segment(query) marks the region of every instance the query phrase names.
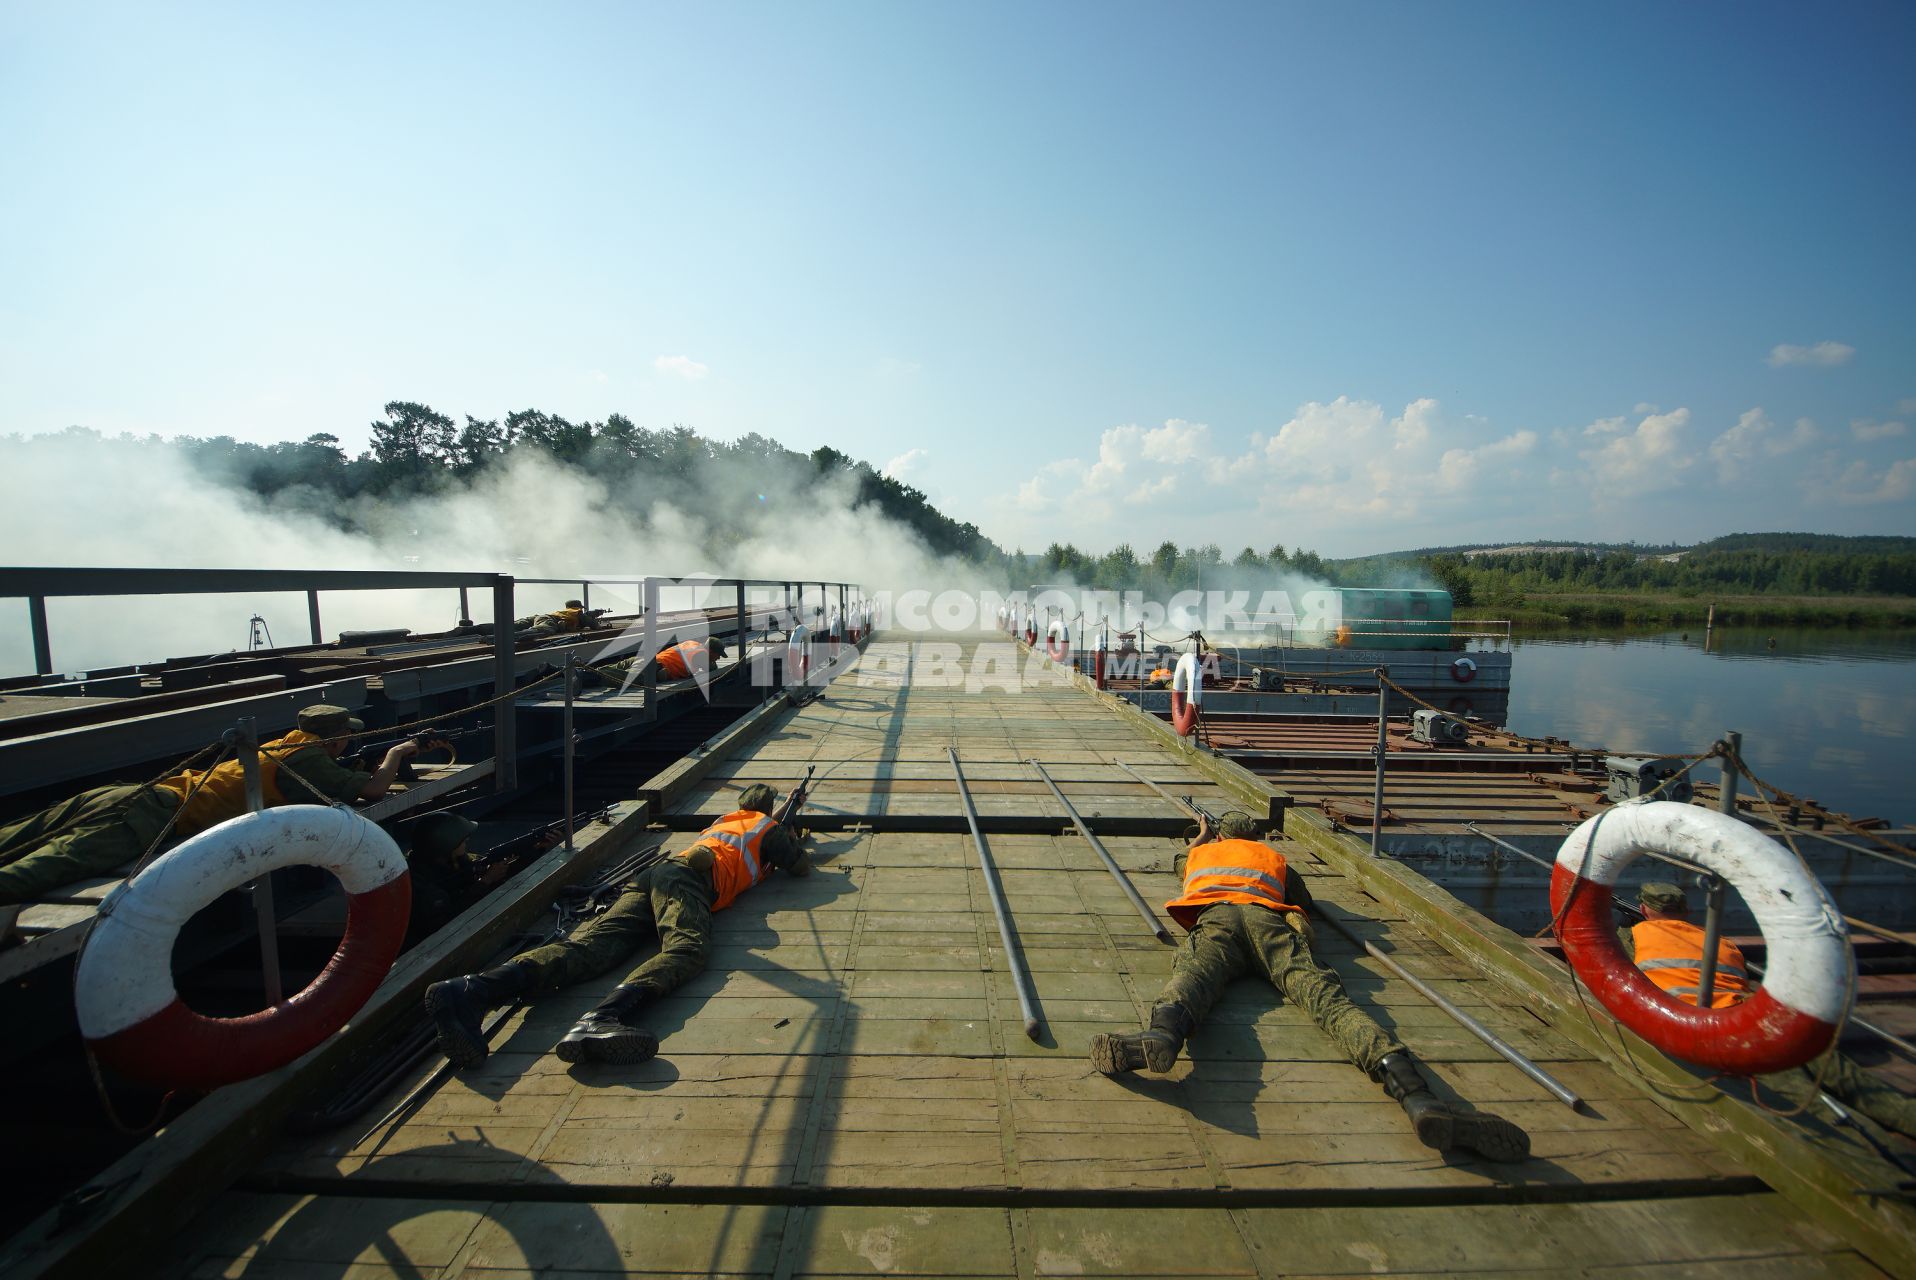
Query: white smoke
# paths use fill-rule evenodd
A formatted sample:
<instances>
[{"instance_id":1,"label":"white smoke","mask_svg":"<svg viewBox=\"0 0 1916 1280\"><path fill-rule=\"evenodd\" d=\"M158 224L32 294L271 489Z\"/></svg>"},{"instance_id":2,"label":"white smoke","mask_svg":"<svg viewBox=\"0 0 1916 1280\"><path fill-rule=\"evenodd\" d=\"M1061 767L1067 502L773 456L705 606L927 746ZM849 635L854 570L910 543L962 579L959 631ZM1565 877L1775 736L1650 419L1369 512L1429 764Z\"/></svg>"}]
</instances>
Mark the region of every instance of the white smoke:
<instances>
[{"instance_id":1,"label":"white smoke","mask_svg":"<svg viewBox=\"0 0 1916 1280\"><path fill-rule=\"evenodd\" d=\"M855 481L845 474L802 485L762 467L743 478L712 462L683 482L608 481L523 449L446 493L426 497L354 500L346 512L328 512L330 498L305 489L264 501L242 485L211 477L167 443L76 434L0 439L0 561L17 566L479 571L574 580L569 584L518 587L515 614L550 610L577 593L576 579L696 575L856 582L871 592L984 586L980 569L930 552L916 534L869 505L854 508ZM54 668L66 673L246 647L249 618L261 615L279 646L308 642L305 595L277 594L49 600ZM320 597L324 632L395 627L438 632L458 620L456 590L325 594ZM0 674L32 671L32 652L24 601L0 599ZM628 613L637 609L637 587L593 587L591 603ZM753 518L718 517L717 510L735 511L739 484L754 485ZM474 621L490 620L490 595L476 590L469 600ZM668 609L693 602L667 597ZM713 603L736 598L725 588Z\"/></svg>"}]
</instances>

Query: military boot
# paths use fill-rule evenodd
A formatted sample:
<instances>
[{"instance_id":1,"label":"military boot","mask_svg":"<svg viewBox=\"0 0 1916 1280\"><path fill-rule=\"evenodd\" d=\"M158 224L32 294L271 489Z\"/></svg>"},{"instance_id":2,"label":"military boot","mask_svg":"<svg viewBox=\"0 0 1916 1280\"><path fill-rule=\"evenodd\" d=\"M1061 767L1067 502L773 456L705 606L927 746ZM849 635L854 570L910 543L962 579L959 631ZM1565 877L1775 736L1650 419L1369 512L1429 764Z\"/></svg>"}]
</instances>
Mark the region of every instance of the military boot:
<instances>
[{"instance_id":1,"label":"military boot","mask_svg":"<svg viewBox=\"0 0 1916 1280\"><path fill-rule=\"evenodd\" d=\"M648 992L642 987L621 985L596 1007L586 1013L557 1044L555 1053L567 1063L591 1062L634 1065L648 1060L657 1054L659 1043L655 1034L626 1021L636 1015Z\"/></svg>"},{"instance_id":2,"label":"military boot","mask_svg":"<svg viewBox=\"0 0 1916 1280\"><path fill-rule=\"evenodd\" d=\"M1458 1111L1434 1096L1409 1052L1401 1050L1387 1055L1372 1075L1382 1082L1388 1095L1401 1103L1421 1143L1440 1152L1464 1147L1496 1162L1518 1162L1528 1157L1530 1142L1527 1134L1517 1125L1494 1115Z\"/></svg>"},{"instance_id":3,"label":"military boot","mask_svg":"<svg viewBox=\"0 0 1916 1280\"><path fill-rule=\"evenodd\" d=\"M1153 1007L1149 1028L1138 1033L1093 1035L1089 1055L1095 1069L1106 1075L1117 1075L1144 1068L1159 1074L1172 1070L1191 1026L1189 1015L1180 1005L1173 1003Z\"/></svg>"},{"instance_id":4,"label":"military boot","mask_svg":"<svg viewBox=\"0 0 1916 1280\"><path fill-rule=\"evenodd\" d=\"M529 966L515 960L476 974L454 977L431 985L424 995L424 1005L433 1022L440 1049L454 1066L462 1069L477 1066L486 1059L489 1049L481 1021L488 1010L532 990L537 976Z\"/></svg>"}]
</instances>

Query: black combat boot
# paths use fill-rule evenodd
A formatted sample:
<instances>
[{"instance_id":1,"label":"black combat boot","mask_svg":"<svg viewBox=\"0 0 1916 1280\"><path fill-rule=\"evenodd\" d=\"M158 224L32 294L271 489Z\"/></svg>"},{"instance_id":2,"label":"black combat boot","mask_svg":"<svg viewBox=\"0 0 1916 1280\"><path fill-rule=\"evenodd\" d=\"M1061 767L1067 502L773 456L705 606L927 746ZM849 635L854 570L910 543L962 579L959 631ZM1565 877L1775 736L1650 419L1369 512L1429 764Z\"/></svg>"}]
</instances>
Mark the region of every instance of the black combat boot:
<instances>
[{"instance_id":1,"label":"black combat boot","mask_svg":"<svg viewBox=\"0 0 1916 1280\"><path fill-rule=\"evenodd\" d=\"M555 1050L558 1057L568 1063L590 1062L620 1064L635 1064L650 1060L657 1052L660 1043L654 1033L628 1023L627 1019L635 1016L649 992L643 987L621 985L596 1007L586 1013L558 1043Z\"/></svg>"},{"instance_id":2,"label":"black combat boot","mask_svg":"<svg viewBox=\"0 0 1916 1280\"><path fill-rule=\"evenodd\" d=\"M1434 1095L1408 1051L1401 1050L1385 1056L1372 1076L1382 1082L1388 1095L1402 1105L1421 1143L1440 1152L1464 1147L1496 1162L1518 1162L1528 1157L1530 1144L1528 1135L1515 1124L1494 1115L1457 1111Z\"/></svg>"},{"instance_id":3,"label":"black combat boot","mask_svg":"<svg viewBox=\"0 0 1916 1280\"><path fill-rule=\"evenodd\" d=\"M483 1015L490 1009L531 991L537 978L533 971L521 962L512 961L474 975L454 977L431 985L424 995L425 1008L432 1020L441 1050L454 1066L462 1069L476 1066L484 1062L489 1052L482 1024Z\"/></svg>"},{"instance_id":4,"label":"black combat boot","mask_svg":"<svg viewBox=\"0 0 1916 1280\"><path fill-rule=\"evenodd\" d=\"M1181 1005L1170 1003L1153 1007L1149 1029L1137 1033L1093 1035L1089 1056L1095 1069L1106 1075L1117 1075L1143 1068L1159 1074L1172 1070L1192 1024L1189 1014Z\"/></svg>"}]
</instances>

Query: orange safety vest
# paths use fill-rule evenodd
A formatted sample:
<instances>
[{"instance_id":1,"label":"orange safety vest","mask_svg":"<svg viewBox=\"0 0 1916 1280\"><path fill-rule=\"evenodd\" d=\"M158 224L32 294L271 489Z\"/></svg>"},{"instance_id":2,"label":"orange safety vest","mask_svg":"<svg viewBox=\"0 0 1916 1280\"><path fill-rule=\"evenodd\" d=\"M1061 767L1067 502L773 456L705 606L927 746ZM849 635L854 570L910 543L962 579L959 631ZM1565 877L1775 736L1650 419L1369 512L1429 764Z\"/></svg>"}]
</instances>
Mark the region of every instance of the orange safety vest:
<instances>
[{"instance_id":1,"label":"orange safety vest","mask_svg":"<svg viewBox=\"0 0 1916 1280\"><path fill-rule=\"evenodd\" d=\"M702 661L705 650L703 645L696 641L686 641L662 650L659 654L659 672L670 679L684 679L691 675L691 664Z\"/></svg>"},{"instance_id":2,"label":"orange safety vest","mask_svg":"<svg viewBox=\"0 0 1916 1280\"><path fill-rule=\"evenodd\" d=\"M1236 903L1260 906L1279 911L1302 911L1283 897L1287 866L1284 856L1262 842L1251 840L1219 840L1193 847L1188 854L1182 895L1164 904L1169 915L1186 929L1193 929L1203 909L1219 903Z\"/></svg>"},{"instance_id":3,"label":"orange safety vest","mask_svg":"<svg viewBox=\"0 0 1916 1280\"><path fill-rule=\"evenodd\" d=\"M1698 1002L1705 930L1688 922L1673 920L1647 920L1634 926L1631 931L1636 963L1657 986L1692 1006ZM1712 1002L1712 1008L1730 1008L1748 996L1750 990L1744 957L1739 948L1727 940L1719 939Z\"/></svg>"},{"instance_id":4,"label":"orange safety vest","mask_svg":"<svg viewBox=\"0 0 1916 1280\"><path fill-rule=\"evenodd\" d=\"M764 837L774 824L773 817L757 811L741 810L726 815L707 828L685 853L703 846L714 853L713 878L715 893L714 911L726 908L742 893L762 880L766 869L759 853Z\"/></svg>"},{"instance_id":5,"label":"orange safety vest","mask_svg":"<svg viewBox=\"0 0 1916 1280\"><path fill-rule=\"evenodd\" d=\"M180 835L192 835L247 812L243 766L237 759L224 761L201 773L189 770L155 784L158 788L176 793L183 805L174 831ZM263 801L268 808L290 803L277 786L276 777L281 759L327 739L297 729L283 737L261 745L260 766Z\"/></svg>"}]
</instances>

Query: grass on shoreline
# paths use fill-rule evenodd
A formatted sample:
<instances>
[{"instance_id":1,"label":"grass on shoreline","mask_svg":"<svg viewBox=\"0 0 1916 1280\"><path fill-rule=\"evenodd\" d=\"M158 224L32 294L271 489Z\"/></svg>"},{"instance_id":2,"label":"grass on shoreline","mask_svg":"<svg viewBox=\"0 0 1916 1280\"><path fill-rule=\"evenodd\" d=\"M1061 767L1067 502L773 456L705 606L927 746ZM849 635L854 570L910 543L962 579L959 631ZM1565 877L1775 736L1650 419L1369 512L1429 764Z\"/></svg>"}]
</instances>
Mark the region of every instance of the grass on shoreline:
<instances>
[{"instance_id":1,"label":"grass on shoreline","mask_svg":"<svg viewBox=\"0 0 1916 1280\"><path fill-rule=\"evenodd\" d=\"M1456 611L1459 620L1505 619L1534 627L1631 626L1701 626L1708 620L1711 603L1715 604L1715 623L1719 626L1805 626L1869 628L1916 628L1916 599L1905 597L1686 596L1661 593L1540 594L1527 595L1521 602L1463 606Z\"/></svg>"}]
</instances>

